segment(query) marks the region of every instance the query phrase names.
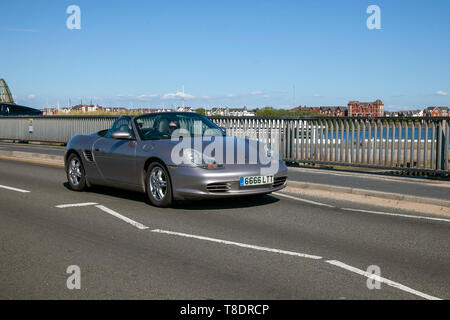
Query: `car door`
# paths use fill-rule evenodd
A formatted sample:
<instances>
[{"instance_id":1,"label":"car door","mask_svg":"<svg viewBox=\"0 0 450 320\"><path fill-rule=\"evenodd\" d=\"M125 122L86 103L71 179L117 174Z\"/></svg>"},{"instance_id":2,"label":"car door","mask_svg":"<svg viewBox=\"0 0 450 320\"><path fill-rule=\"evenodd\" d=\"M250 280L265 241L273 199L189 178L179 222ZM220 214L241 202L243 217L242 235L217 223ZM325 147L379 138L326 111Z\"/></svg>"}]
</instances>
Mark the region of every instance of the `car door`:
<instances>
[{"instance_id":1,"label":"car door","mask_svg":"<svg viewBox=\"0 0 450 320\"><path fill-rule=\"evenodd\" d=\"M104 138L97 140L94 145L94 155L99 169L105 180L117 183L131 185L138 185L139 183L138 175L136 167L136 158L137 142L135 138L131 140L121 140L112 138L112 133L119 131L128 131L135 137L130 117L122 117L115 121L115 122Z\"/></svg>"}]
</instances>

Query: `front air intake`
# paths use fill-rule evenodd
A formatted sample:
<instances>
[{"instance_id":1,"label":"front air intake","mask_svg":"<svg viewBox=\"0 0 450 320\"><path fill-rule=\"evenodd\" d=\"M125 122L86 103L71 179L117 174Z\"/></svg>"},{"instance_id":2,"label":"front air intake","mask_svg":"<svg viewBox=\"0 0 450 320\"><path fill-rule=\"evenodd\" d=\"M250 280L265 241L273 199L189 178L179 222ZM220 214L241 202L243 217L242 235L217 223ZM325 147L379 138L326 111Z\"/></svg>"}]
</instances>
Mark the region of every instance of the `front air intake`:
<instances>
[{"instance_id":1,"label":"front air intake","mask_svg":"<svg viewBox=\"0 0 450 320\"><path fill-rule=\"evenodd\" d=\"M228 183L213 183L207 185L207 189L209 192L216 193L221 193L229 191L231 188L230 184Z\"/></svg>"},{"instance_id":2,"label":"front air intake","mask_svg":"<svg viewBox=\"0 0 450 320\"><path fill-rule=\"evenodd\" d=\"M279 177L274 179L273 187L275 188L283 186L286 182L287 181L287 177Z\"/></svg>"}]
</instances>

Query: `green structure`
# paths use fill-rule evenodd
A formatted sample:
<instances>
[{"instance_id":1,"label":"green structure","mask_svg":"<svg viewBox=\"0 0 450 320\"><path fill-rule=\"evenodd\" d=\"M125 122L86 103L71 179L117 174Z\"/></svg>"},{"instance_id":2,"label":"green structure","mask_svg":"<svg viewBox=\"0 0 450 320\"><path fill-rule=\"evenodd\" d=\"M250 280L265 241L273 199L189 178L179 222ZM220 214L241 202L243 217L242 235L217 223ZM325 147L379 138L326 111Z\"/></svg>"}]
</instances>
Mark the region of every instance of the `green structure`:
<instances>
[{"instance_id":1,"label":"green structure","mask_svg":"<svg viewBox=\"0 0 450 320\"><path fill-rule=\"evenodd\" d=\"M2 103L15 104L11 93L7 84L4 79L0 79L0 103Z\"/></svg>"},{"instance_id":2,"label":"green structure","mask_svg":"<svg viewBox=\"0 0 450 320\"><path fill-rule=\"evenodd\" d=\"M0 79L0 117L15 116L42 116L42 112L39 110L23 106L18 105L15 103L9 88L4 79Z\"/></svg>"}]
</instances>

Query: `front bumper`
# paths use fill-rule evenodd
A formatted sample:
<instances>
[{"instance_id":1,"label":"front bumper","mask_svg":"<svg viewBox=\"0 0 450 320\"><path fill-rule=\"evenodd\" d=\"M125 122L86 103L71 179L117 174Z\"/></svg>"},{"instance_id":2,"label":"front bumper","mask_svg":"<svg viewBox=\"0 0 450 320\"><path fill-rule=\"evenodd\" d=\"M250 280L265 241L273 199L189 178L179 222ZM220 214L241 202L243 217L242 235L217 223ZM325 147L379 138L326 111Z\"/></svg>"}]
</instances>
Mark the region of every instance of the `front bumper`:
<instances>
[{"instance_id":1,"label":"front bumper","mask_svg":"<svg viewBox=\"0 0 450 320\"><path fill-rule=\"evenodd\" d=\"M280 163L278 170L267 174L261 171L261 167L256 165L227 165L223 168L210 170L194 167L170 167L169 170L172 181L173 193L174 198L178 200L191 199L200 199L223 198L250 195L255 195L266 194L280 190L286 187L288 174L287 169L284 163ZM275 179L273 184L268 185L245 187L240 187L240 177L259 176L261 175L273 175Z\"/></svg>"}]
</instances>

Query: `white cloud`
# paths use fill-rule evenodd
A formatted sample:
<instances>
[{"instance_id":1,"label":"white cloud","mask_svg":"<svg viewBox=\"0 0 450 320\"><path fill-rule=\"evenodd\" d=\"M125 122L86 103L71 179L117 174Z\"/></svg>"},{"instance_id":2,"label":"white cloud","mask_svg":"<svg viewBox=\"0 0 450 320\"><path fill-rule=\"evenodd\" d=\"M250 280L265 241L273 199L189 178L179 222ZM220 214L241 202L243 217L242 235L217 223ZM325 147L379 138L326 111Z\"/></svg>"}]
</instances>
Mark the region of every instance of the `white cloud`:
<instances>
[{"instance_id":1,"label":"white cloud","mask_svg":"<svg viewBox=\"0 0 450 320\"><path fill-rule=\"evenodd\" d=\"M143 94L139 95L121 94L117 94L115 97L121 100L125 100L127 99L131 100L135 100L148 101L161 96L157 94Z\"/></svg>"},{"instance_id":2,"label":"white cloud","mask_svg":"<svg viewBox=\"0 0 450 320\"><path fill-rule=\"evenodd\" d=\"M29 94L27 97L27 99L32 100L30 99L35 99L36 98L36 94Z\"/></svg>"},{"instance_id":3,"label":"white cloud","mask_svg":"<svg viewBox=\"0 0 450 320\"><path fill-rule=\"evenodd\" d=\"M313 94L314 97L321 97L321 95L317 93Z\"/></svg>"},{"instance_id":4,"label":"white cloud","mask_svg":"<svg viewBox=\"0 0 450 320\"><path fill-rule=\"evenodd\" d=\"M228 94L227 97L234 97L237 95L233 94Z\"/></svg>"},{"instance_id":5,"label":"white cloud","mask_svg":"<svg viewBox=\"0 0 450 320\"><path fill-rule=\"evenodd\" d=\"M254 91L249 93L251 95L261 95L264 93L260 91Z\"/></svg>"},{"instance_id":6,"label":"white cloud","mask_svg":"<svg viewBox=\"0 0 450 320\"><path fill-rule=\"evenodd\" d=\"M440 90L435 93L435 94L439 96L448 96L448 93Z\"/></svg>"},{"instance_id":7,"label":"white cloud","mask_svg":"<svg viewBox=\"0 0 450 320\"><path fill-rule=\"evenodd\" d=\"M192 95L181 92L177 92L175 93L168 93L163 95L162 98L163 99L167 100L168 99L176 99L183 98L183 95L185 99L191 99L196 98Z\"/></svg>"},{"instance_id":8,"label":"white cloud","mask_svg":"<svg viewBox=\"0 0 450 320\"><path fill-rule=\"evenodd\" d=\"M157 94L143 94L138 96L137 95L137 99L142 100L151 100L151 99L159 97L159 95Z\"/></svg>"}]
</instances>

